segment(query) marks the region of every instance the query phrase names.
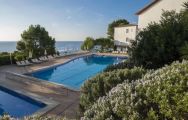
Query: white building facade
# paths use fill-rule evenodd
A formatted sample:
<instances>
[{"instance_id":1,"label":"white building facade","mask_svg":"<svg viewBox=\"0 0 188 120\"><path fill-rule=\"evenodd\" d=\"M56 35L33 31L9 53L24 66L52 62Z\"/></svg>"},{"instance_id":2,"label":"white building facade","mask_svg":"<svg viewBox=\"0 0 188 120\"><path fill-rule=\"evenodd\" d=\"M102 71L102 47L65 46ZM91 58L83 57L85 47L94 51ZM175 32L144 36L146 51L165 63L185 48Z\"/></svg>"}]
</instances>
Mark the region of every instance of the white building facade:
<instances>
[{"instance_id":1,"label":"white building facade","mask_svg":"<svg viewBox=\"0 0 188 120\"><path fill-rule=\"evenodd\" d=\"M130 46L131 46L131 44L135 39L137 33L138 27L137 29L137 25L133 24L129 24L127 25L116 27L114 29L114 36L115 44L117 47L118 51L127 51L127 47Z\"/></svg>"},{"instance_id":2,"label":"white building facade","mask_svg":"<svg viewBox=\"0 0 188 120\"><path fill-rule=\"evenodd\" d=\"M154 1L136 13L138 16L138 28L141 29L145 28L147 27L149 23L153 22L157 22L158 23L160 21L162 13L164 12L162 11L170 11L175 10L176 12L180 12L183 8L184 1L185 2L188 0L154 0Z\"/></svg>"},{"instance_id":3,"label":"white building facade","mask_svg":"<svg viewBox=\"0 0 188 120\"><path fill-rule=\"evenodd\" d=\"M114 36L114 40L119 41L121 43L125 43L127 45L131 45L131 42L134 41L137 33L137 25L132 24L128 24L128 25L121 26L119 27L115 27L114 32L115 32Z\"/></svg>"},{"instance_id":4,"label":"white building facade","mask_svg":"<svg viewBox=\"0 0 188 120\"><path fill-rule=\"evenodd\" d=\"M147 27L151 22L155 22L157 23L160 21L163 11L170 11L174 10L177 12L181 12L179 11L183 10L183 4L188 1L188 0L153 0L150 4L146 6L135 14L138 15L138 25L132 25L132 24L114 28L114 40L116 41L115 44L119 46L129 46L131 45L131 41L135 40L137 34L139 30L143 30L142 29Z\"/></svg>"}]
</instances>

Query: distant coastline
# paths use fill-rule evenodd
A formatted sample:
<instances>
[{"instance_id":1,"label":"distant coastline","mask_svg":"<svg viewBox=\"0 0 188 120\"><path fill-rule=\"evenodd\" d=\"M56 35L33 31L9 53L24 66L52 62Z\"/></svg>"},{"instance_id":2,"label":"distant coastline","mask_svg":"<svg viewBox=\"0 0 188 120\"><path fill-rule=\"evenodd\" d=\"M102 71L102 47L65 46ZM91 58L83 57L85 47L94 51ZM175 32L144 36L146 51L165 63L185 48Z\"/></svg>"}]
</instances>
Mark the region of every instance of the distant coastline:
<instances>
[{"instance_id":1,"label":"distant coastline","mask_svg":"<svg viewBox=\"0 0 188 120\"><path fill-rule=\"evenodd\" d=\"M76 50L80 50L80 47L83 41L56 41L56 49L59 51L69 50L73 49ZM12 52L16 50L16 45L17 41L0 41L0 52Z\"/></svg>"}]
</instances>

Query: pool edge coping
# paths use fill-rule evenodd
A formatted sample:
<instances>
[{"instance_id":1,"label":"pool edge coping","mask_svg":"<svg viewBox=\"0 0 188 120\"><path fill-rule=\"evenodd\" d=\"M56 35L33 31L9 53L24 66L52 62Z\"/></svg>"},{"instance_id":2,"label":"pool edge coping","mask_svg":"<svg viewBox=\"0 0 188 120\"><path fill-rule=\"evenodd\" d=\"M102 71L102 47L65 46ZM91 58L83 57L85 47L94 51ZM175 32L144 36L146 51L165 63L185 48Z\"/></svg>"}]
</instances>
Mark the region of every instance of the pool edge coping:
<instances>
[{"instance_id":1,"label":"pool edge coping","mask_svg":"<svg viewBox=\"0 0 188 120\"><path fill-rule=\"evenodd\" d=\"M30 99L36 101L34 102L39 102L44 104L46 105L42 108L29 115L25 116L22 117L25 117L30 116L37 115L41 116L45 114L51 110L59 105L59 102L55 101L50 99L50 100L46 98L41 96L27 91L27 92L25 91L12 88L9 87L11 86L4 85L0 85L1 86L7 89L16 93L24 96Z\"/></svg>"}]
</instances>

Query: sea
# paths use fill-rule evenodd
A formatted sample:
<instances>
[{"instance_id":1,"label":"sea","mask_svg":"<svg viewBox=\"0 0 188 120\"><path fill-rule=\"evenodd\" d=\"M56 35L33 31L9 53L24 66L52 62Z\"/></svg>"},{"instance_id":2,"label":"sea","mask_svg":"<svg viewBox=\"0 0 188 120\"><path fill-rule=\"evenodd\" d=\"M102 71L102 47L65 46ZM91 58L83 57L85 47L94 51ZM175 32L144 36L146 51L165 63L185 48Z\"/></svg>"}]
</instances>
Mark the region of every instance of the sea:
<instances>
[{"instance_id":1,"label":"sea","mask_svg":"<svg viewBox=\"0 0 188 120\"><path fill-rule=\"evenodd\" d=\"M80 50L81 44L84 42L82 41L56 41L56 50L60 51L59 52L75 50L78 51L76 50ZM0 41L0 52L12 52L16 50L16 46L17 42L15 41Z\"/></svg>"}]
</instances>

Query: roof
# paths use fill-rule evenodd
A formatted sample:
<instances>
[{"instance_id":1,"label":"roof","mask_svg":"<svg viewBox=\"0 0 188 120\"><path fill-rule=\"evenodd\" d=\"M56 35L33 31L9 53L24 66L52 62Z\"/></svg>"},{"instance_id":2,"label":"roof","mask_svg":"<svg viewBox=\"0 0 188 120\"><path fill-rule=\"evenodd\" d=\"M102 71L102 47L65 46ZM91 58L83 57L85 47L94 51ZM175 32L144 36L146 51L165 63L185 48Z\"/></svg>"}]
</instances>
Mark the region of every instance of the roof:
<instances>
[{"instance_id":1,"label":"roof","mask_svg":"<svg viewBox=\"0 0 188 120\"><path fill-rule=\"evenodd\" d=\"M135 26L139 26L136 24L128 24L126 25L121 25L116 27L116 28L119 27L126 27Z\"/></svg>"},{"instance_id":2,"label":"roof","mask_svg":"<svg viewBox=\"0 0 188 120\"><path fill-rule=\"evenodd\" d=\"M153 2L152 2L137 12L136 15L139 15L153 6L157 3L161 1L162 0L153 0Z\"/></svg>"}]
</instances>

